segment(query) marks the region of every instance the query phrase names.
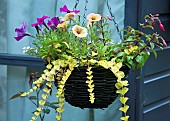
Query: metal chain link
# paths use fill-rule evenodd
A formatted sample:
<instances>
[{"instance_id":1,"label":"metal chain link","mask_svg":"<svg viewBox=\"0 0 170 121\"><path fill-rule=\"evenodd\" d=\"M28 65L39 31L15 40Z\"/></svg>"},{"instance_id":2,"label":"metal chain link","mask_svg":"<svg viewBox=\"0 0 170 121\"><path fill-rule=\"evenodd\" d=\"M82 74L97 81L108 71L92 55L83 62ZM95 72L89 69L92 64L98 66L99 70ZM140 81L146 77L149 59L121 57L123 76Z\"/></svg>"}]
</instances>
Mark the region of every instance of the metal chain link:
<instances>
[{"instance_id":1,"label":"metal chain link","mask_svg":"<svg viewBox=\"0 0 170 121\"><path fill-rule=\"evenodd\" d=\"M76 0L75 6L74 6L73 10L76 10L78 3L79 5L79 0Z\"/></svg>"},{"instance_id":2,"label":"metal chain link","mask_svg":"<svg viewBox=\"0 0 170 121\"><path fill-rule=\"evenodd\" d=\"M123 40L122 35L119 29L119 27L115 19L115 17L113 13L112 14L112 10L109 4L108 0L106 0L107 6L110 14L113 22L114 22L114 25L116 29L119 34L120 39Z\"/></svg>"},{"instance_id":3,"label":"metal chain link","mask_svg":"<svg viewBox=\"0 0 170 121\"><path fill-rule=\"evenodd\" d=\"M85 23L86 15L87 10L88 0L85 0L85 4L83 17L84 18L83 21L82 25L86 24Z\"/></svg>"}]
</instances>

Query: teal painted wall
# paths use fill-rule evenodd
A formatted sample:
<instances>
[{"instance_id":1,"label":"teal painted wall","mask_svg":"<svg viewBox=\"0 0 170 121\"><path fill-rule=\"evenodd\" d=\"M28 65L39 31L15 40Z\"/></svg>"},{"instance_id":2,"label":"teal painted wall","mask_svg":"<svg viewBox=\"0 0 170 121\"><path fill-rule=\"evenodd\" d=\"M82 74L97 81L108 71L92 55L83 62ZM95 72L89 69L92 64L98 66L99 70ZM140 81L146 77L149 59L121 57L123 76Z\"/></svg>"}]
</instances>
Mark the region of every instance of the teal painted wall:
<instances>
[{"instance_id":1,"label":"teal painted wall","mask_svg":"<svg viewBox=\"0 0 170 121\"><path fill-rule=\"evenodd\" d=\"M41 17L43 15L48 15L52 17L55 15L60 16L59 9L61 7L65 4L67 4L69 8L73 8L75 3L67 0L49 0L51 1L43 0L7 0L7 38L7 42L3 46L7 45L6 52L14 54L22 54L22 48L31 44L31 39L27 37L20 42L16 42L13 37L15 36L14 29L19 26L23 22L27 22L30 26L30 24L35 22L37 17ZM38 69L21 67L7 66L7 77L6 81L7 85L7 96L10 97L16 93L20 91L25 91L29 89L28 84L28 77L31 72L40 71L42 70ZM25 99L18 98L7 103L7 109L6 111L7 115L7 119L5 118L1 121L29 121L32 115L31 112L33 112L35 108L32 103ZM118 121L122 113L117 109L121 106L118 100L117 100L105 110L95 110L94 113L95 117L95 121ZM77 108L73 107L66 103L65 110L63 116L63 121L88 121L89 117L89 109L84 109L84 110ZM124 8L125 0L109 0L112 9L121 30L124 26ZM105 15L109 15L108 9L104 0L89 0L87 10L88 8L87 14L93 12L99 13ZM45 121L55 121L55 111L46 116ZM81 10L81 14L83 14L84 10L82 6L84 6L84 0L80 0L80 4L76 7ZM116 41L120 41L117 33L114 27L112 28L115 34L114 33L113 37ZM27 27L29 32L36 32L31 27ZM50 98L50 100L56 100L55 96ZM0 116L1 118L1 113Z\"/></svg>"}]
</instances>

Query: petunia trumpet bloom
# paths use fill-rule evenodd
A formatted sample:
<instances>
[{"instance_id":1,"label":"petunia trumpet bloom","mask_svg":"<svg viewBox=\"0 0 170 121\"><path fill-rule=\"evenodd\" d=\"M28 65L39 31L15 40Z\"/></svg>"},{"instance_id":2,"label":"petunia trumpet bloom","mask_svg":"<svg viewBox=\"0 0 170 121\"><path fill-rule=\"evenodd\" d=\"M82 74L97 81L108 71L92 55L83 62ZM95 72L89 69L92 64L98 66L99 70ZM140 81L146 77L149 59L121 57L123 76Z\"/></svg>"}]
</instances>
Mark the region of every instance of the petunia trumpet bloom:
<instances>
[{"instance_id":1,"label":"petunia trumpet bloom","mask_svg":"<svg viewBox=\"0 0 170 121\"><path fill-rule=\"evenodd\" d=\"M88 33L87 34L87 29L83 27L76 25L72 28L73 35L74 34L78 37L83 38L81 37L86 37Z\"/></svg>"},{"instance_id":2,"label":"petunia trumpet bloom","mask_svg":"<svg viewBox=\"0 0 170 121\"><path fill-rule=\"evenodd\" d=\"M24 21L21 25L21 28L16 28L15 31L17 34L16 38L15 36L14 38L18 41L22 39L22 38L26 36L30 36L31 35L27 33L26 30L27 25Z\"/></svg>"},{"instance_id":3,"label":"petunia trumpet bloom","mask_svg":"<svg viewBox=\"0 0 170 121\"><path fill-rule=\"evenodd\" d=\"M93 13L89 13L91 14L87 15L87 19L91 22L96 22L101 20L101 15Z\"/></svg>"},{"instance_id":4,"label":"petunia trumpet bloom","mask_svg":"<svg viewBox=\"0 0 170 121\"><path fill-rule=\"evenodd\" d=\"M48 21L47 25L52 29L56 28L59 23L59 18L57 17L53 17L52 19Z\"/></svg>"},{"instance_id":5,"label":"petunia trumpet bloom","mask_svg":"<svg viewBox=\"0 0 170 121\"><path fill-rule=\"evenodd\" d=\"M42 18L37 18L37 22L31 25L32 27L39 26L37 25L41 26L46 23L44 21L44 20L51 17L47 16L43 15L45 16L40 17Z\"/></svg>"},{"instance_id":6,"label":"petunia trumpet bloom","mask_svg":"<svg viewBox=\"0 0 170 121\"><path fill-rule=\"evenodd\" d=\"M66 5L64 5L64 6L60 8L60 12L63 12L72 13L72 12L76 14L80 12L80 10L74 10L72 11L68 9Z\"/></svg>"}]
</instances>

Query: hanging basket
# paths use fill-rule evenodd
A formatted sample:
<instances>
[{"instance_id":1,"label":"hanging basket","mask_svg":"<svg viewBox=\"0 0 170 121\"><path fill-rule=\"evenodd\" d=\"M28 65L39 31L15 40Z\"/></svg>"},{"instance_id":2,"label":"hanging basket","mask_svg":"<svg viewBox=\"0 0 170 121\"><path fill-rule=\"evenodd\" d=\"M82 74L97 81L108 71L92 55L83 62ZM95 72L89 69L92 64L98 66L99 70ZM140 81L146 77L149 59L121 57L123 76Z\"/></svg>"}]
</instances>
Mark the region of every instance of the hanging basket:
<instances>
[{"instance_id":1,"label":"hanging basket","mask_svg":"<svg viewBox=\"0 0 170 121\"><path fill-rule=\"evenodd\" d=\"M86 70L87 72L87 67L78 67L77 69L76 67L65 84L65 98L66 102L67 102L73 106L83 108L106 108L116 99L118 95L116 92L117 88L116 90L115 84L117 80L117 79L111 71L102 67L94 67L92 68L94 85L94 90L95 100L93 104L90 103L89 98L89 92L87 91L88 87L88 84L86 83L87 77ZM128 68L124 66L119 70L123 70L127 76L129 70Z\"/></svg>"}]
</instances>

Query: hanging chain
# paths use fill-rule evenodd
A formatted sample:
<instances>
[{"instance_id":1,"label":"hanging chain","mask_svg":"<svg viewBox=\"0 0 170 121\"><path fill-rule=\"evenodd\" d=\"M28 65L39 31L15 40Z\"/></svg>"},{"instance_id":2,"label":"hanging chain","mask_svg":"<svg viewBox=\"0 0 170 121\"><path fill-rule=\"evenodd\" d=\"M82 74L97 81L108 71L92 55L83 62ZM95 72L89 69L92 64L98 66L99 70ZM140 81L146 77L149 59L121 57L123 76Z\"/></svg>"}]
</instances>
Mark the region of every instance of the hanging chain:
<instances>
[{"instance_id":1,"label":"hanging chain","mask_svg":"<svg viewBox=\"0 0 170 121\"><path fill-rule=\"evenodd\" d=\"M85 4L83 17L84 18L83 21L82 25L86 24L85 23L86 15L87 10L88 0L85 0Z\"/></svg>"},{"instance_id":2,"label":"hanging chain","mask_svg":"<svg viewBox=\"0 0 170 121\"><path fill-rule=\"evenodd\" d=\"M76 0L75 6L74 6L73 10L76 10L78 3L79 5L79 0Z\"/></svg>"},{"instance_id":3,"label":"hanging chain","mask_svg":"<svg viewBox=\"0 0 170 121\"><path fill-rule=\"evenodd\" d=\"M106 0L107 6L111 16L112 20L114 23L114 25L116 29L119 34L120 39L123 40L122 35L119 29L119 27L115 19L115 17L113 13L112 14L112 10L109 4L108 0Z\"/></svg>"}]
</instances>

